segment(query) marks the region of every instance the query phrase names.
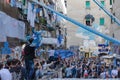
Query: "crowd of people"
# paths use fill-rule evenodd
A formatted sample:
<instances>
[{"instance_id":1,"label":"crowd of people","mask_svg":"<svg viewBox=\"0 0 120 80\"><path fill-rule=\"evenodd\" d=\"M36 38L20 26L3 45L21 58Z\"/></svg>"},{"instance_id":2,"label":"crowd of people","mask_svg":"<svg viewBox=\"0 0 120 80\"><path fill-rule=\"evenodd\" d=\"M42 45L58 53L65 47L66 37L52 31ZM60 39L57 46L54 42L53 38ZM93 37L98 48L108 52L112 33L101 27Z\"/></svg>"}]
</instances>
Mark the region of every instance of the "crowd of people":
<instances>
[{"instance_id":1,"label":"crowd of people","mask_svg":"<svg viewBox=\"0 0 120 80\"><path fill-rule=\"evenodd\" d=\"M95 60L91 58L87 59L88 58L82 58L78 60L75 60L73 57L65 59L56 59L56 61L52 60L53 61L47 60L48 61L44 60L34 59L34 64L31 64L32 63L31 61L29 66L30 67L25 67L24 62L21 61L17 59L12 59L11 56L7 55L5 61L0 63L0 76L1 80L37 80L41 79L54 78L100 78L104 79L109 78L120 78L120 67L118 66L111 65L107 66L101 61ZM29 72L26 71L28 70ZM28 78L29 75L29 79Z\"/></svg>"},{"instance_id":2,"label":"crowd of people","mask_svg":"<svg viewBox=\"0 0 120 80\"><path fill-rule=\"evenodd\" d=\"M35 47L31 46L32 40L29 40L29 43L25 45L24 52L22 52L22 55L21 59L12 58L12 56L8 55L6 55L6 58L1 62L0 63L0 80L37 80L41 79L44 80L54 78L88 78L86 79L95 78L99 78L103 79L110 78L120 78L120 65L115 65L111 64L110 63L108 67L100 58L86 58L83 56L79 56L77 53L79 52L75 52L75 55L68 58L61 59L61 57L54 57L54 50L53 46L49 52L48 50L49 57L45 59L37 58L35 55Z\"/></svg>"}]
</instances>

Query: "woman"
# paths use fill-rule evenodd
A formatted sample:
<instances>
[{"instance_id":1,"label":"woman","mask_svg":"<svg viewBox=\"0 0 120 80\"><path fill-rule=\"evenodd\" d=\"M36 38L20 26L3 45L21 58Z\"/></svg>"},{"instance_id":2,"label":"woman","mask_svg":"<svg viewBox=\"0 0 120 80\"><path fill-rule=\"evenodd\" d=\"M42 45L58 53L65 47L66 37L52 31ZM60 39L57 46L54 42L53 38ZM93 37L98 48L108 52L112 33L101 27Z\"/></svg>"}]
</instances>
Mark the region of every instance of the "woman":
<instances>
[{"instance_id":1,"label":"woman","mask_svg":"<svg viewBox=\"0 0 120 80\"><path fill-rule=\"evenodd\" d=\"M4 68L3 67L3 63L0 63L0 80L12 80L12 76L9 70Z\"/></svg>"}]
</instances>

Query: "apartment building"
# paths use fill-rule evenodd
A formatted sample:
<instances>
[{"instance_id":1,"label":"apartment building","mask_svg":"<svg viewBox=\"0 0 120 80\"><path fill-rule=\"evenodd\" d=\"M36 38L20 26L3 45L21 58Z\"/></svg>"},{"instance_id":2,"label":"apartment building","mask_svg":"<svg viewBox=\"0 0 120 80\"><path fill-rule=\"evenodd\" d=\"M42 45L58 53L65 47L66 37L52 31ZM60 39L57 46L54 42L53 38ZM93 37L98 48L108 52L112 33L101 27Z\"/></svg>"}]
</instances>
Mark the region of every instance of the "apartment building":
<instances>
[{"instance_id":1,"label":"apartment building","mask_svg":"<svg viewBox=\"0 0 120 80\"><path fill-rule=\"evenodd\" d=\"M99 31L105 34L109 34L110 33L109 31L111 23L111 20L109 16L98 6L97 5L93 0L67 0L68 7L67 8L68 12L68 16L85 25L87 26L85 27L90 27L94 28ZM68 34L67 42L68 46L75 45L79 46L83 45L82 46L86 45L87 47L94 46L101 43L104 43L105 40L91 33L90 32L78 27L78 26L72 24L68 22L67 28ZM111 7L110 1L111 0L97 0L101 2L102 6L104 6L109 12Z\"/></svg>"},{"instance_id":2,"label":"apartment building","mask_svg":"<svg viewBox=\"0 0 120 80\"><path fill-rule=\"evenodd\" d=\"M117 38L115 39L120 40L120 35L119 37L120 33L120 25L117 24L114 20L115 19L111 19L111 23L110 34L113 38ZM111 14L112 12L114 16L119 20L120 20L120 3L119 5L120 1L120 0L110 0L111 2ZM114 44L110 45L112 46L111 51L112 49L112 52L117 54L120 55L120 45L112 43Z\"/></svg>"}]
</instances>

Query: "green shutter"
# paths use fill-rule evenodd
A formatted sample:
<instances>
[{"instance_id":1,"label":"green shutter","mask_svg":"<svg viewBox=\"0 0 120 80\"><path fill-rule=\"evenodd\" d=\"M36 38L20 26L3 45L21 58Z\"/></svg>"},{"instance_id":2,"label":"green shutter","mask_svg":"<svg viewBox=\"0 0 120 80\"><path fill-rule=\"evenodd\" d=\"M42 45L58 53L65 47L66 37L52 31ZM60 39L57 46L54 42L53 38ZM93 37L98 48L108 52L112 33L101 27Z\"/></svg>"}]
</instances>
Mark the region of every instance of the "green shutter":
<instances>
[{"instance_id":1,"label":"green shutter","mask_svg":"<svg viewBox=\"0 0 120 80\"><path fill-rule=\"evenodd\" d=\"M90 8L90 1L86 1L86 8Z\"/></svg>"},{"instance_id":2,"label":"green shutter","mask_svg":"<svg viewBox=\"0 0 120 80\"><path fill-rule=\"evenodd\" d=\"M26 0L22 0L23 5L25 5L26 4Z\"/></svg>"},{"instance_id":3,"label":"green shutter","mask_svg":"<svg viewBox=\"0 0 120 80\"><path fill-rule=\"evenodd\" d=\"M86 21L90 21L90 19L86 19Z\"/></svg>"},{"instance_id":4,"label":"green shutter","mask_svg":"<svg viewBox=\"0 0 120 80\"><path fill-rule=\"evenodd\" d=\"M112 0L110 0L110 5L112 5Z\"/></svg>"},{"instance_id":5,"label":"green shutter","mask_svg":"<svg viewBox=\"0 0 120 80\"><path fill-rule=\"evenodd\" d=\"M100 18L100 25L104 25L105 21L104 18Z\"/></svg>"},{"instance_id":6,"label":"green shutter","mask_svg":"<svg viewBox=\"0 0 120 80\"><path fill-rule=\"evenodd\" d=\"M104 7L105 3L104 0L103 2L102 0L101 2Z\"/></svg>"}]
</instances>

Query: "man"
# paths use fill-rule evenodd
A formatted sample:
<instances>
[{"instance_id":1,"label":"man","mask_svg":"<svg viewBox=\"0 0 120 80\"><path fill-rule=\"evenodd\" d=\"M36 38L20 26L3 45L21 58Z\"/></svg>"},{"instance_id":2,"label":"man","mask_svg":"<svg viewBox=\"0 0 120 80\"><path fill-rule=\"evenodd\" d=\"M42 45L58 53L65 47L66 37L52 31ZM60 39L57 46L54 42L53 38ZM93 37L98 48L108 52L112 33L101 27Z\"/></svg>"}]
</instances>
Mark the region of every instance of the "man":
<instances>
[{"instance_id":1,"label":"man","mask_svg":"<svg viewBox=\"0 0 120 80\"><path fill-rule=\"evenodd\" d=\"M12 76L9 70L7 69L5 69L4 70L3 65L4 64L0 63L0 80L12 80Z\"/></svg>"},{"instance_id":2,"label":"man","mask_svg":"<svg viewBox=\"0 0 120 80\"><path fill-rule=\"evenodd\" d=\"M33 38L29 39L28 45L27 43L24 49L24 57L26 70L27 80L32 80L33 79L34 69L34 65L35 51L35 46L32 46L32 43L34 39Z\"/></svg>"},{"instance_id":3,"label":"man","mask_svg":"<svg viewBox=\"0 0 120 80\"><path fill-rule=\"evenodd\" d=\"M118 71L116 66L112 69L111 74L112 72L112 78L117 78L118 74Z\"/></svg>"},{"instance_id":4,"label":"man","mask_svg":"<svg viewBox=\"0 0 120 80\"><path fill-rule=\"evenodd\" d=\"M55 61L54 53L55 53L54 47L52 47L51 50L48 51L49 59L50 62Z\"/></svg>"},{"instance_id":5,"label":"man","mask_svg":"<svg viewBox=\"0 0 120 80\"><path fill-rule=\"evenodd\" d=\"M118 69L118 78L120 78L120 66Z\"/></svg>"}]
</instances>

